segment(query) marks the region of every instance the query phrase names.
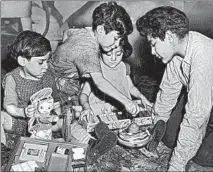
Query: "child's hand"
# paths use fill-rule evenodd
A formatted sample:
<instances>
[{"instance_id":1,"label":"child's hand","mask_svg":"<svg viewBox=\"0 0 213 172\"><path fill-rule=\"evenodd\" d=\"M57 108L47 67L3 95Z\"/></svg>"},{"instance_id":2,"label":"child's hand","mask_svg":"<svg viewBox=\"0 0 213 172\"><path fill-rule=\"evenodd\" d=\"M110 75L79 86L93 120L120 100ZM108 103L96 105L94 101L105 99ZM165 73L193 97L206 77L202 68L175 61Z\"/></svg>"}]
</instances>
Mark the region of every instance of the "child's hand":
<instances>
[{"instance_id":1,"label":"child's hand","mask_svg":"<svg viewBox=\"0 0 213 172\"><path fill-rule=\"evenodd\" d=\"M86 119L86 121L91 123L91 122L95 120L93 119L94 115L92 109L86 109L88 110L84 110L82 111L79 119L81 120L79 121L84 121L82 120Z\"/></svg>"},{"instance_id":2,"label":"child's hand","mask_svg":"<svg viewBox=\"0 0 213 172\"><path fill-rule=\"evenodd\" d=\"M128 112L134 117L137 115L140 110L140 108L137 103L136 103L132 101L131 101L127 103L126 102L125 107L126 111Z\"/></svg>"},{"instance_id":3,"label":"child's hand","mask_svg":"<svg viewBox=\"0 0 213 172\"><path fill-rule=\"evenodd\" d=\"M34 105L29 105L23 110L25 110L25 114L28 118L32 118L34 116L36 109Z\"/></svg>"},{"instance_id":4,"label":"child's hand","mask_svg":"<svg viewBox=\"0 0 213 172\"><path fill-rule=\"evenodd\" d=\"M143 96L142 98L141 96L141 100L142 104L146 107L147 110L147 106L152 107L153 105L153 103L152 103Z\"/></svg>"}]
</instances>

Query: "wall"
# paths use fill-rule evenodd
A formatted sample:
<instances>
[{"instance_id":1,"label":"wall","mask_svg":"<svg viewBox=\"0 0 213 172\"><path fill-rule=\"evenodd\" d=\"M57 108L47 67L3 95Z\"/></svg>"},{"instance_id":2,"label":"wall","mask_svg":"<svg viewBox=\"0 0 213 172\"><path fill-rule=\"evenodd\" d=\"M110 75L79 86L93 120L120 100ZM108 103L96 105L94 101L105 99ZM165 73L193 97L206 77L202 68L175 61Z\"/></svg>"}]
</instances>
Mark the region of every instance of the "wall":
<instances>
[{"instance_id":1,"label":"wall","mask_svg":"<svg viewBox=\"0 0 213 172\"><path fill-rule=\"evenodd\" d=\"M190 29L193 30L198 31L212 38L213 38L213 1L115 1L119 4L123 6L130 15L132 19L134 26L134 31L129 37L130 42L133 46L134 50L132 55L129 59L130 63L132 64L133 68L137 68L137 67L141 68L142 74L150 74L154 77L160 78L163 73L165 65L161 64L163 63L157 59L150 54L150 47L145 40L141 38L137 31L135 27L135 23L137 19L151 9L159 6L166 5L172 6L177 8L185 12L189 18L190 22ZM94 9L102 2L96 1L91 1L93 2L88 2L78 10L75 13L71 14L67 21L70 27L80 27L91 26L92 20L91 16Z\"/></svg>"},{"instance_id":2,"label":"wall","mask_svg":"<svg viewBox=\"0 0 213 172\"><path fill-rule=\"evenodd\" d=\"M149 10L156 7L164 5L168 5L173 6L185 12L189 18L190 22L190 29L198 31L212 38L213 38L213 1L171 1L165 0L163 1L115 1L119 4L123 6L130 15L134 24L137 19L144 14ZM62 37L63 30L69 27L65 24L68 23L70 27L78 27L91 26L92 20L91 16L93 11L99 4L103 3L103 1L54 1L54 7L49 8L50 14L50 27L47 35L46 36L51 42L52 46L56 47L58 43ZM138 65L144 73L153 73L157 74L162 75L163 70L164 66L159 60L151 56L149 46L145 40L141 38L137 31L134 25L134 31L129 38L130 42L133 46L134 50L132 55L129 60L132 65L137 67ZM42 33L45 27L45 13L42 8L40 1L33 1L32 15L33 25L33 30ZM61 29L62 22L66 22ZM57 18L62 17L61 22Z\"/></svg>"},{"instance_id":3,"label":"wall","mask_svg":"<svg viewBox=\"0 0 213 172\"><path fill-rule=\"evenodd\" d=\"M187 1L185 2L184 3L184 7L183 11L187 14L188 17L190 22L190 26L191 30L195 30L200 32L210 37L211 38L213 38L213 1Z\"/></svg>"}]
</instances>

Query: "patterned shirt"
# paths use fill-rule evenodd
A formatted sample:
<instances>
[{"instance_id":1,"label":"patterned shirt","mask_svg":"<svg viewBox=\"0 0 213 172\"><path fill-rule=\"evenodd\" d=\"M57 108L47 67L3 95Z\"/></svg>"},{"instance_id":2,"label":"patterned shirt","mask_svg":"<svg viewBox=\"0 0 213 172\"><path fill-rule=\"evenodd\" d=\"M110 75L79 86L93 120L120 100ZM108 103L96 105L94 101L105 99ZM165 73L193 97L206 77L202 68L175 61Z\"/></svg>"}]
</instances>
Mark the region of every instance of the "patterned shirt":
<instances>
[{"instance_id":1,"label":"patterned shirt","mask_svg":"<svg viewBox=\"0 0 213 172\"><path fill-rule=\"evenodd\" d=\"M182 122L180 126L180 130L177 142L177 145L174 150L170 162L170 170L184 171L186 165L190 159L194 157L200 146L205 135L207 125L209 120L212 107L213 103L213 40L199 33L195 32L189 32L189 40L185 57L183 58L176 56L167 66L160 86L160 90L157 95L155 106L155 110L157 114L155 121L161 119L166 121L171 113L174 106L176 105L178 96L179 96L182 86L186 86L188 95L188 101L185 107L186 111Z\"/></svg>"},{"instance_id":2,"label":"patterned shirt","mask_svg":"<svg viewBox=\"0 0 213 172\"><path fill-rule=\"evenodd\" d=\"M92 30L89 28L84 28L80 29L70 29L70 31L72 31L71 35L64 41L62 45L59 46L53 56L51 61L50 62L50 68L55 71L53 72L59 76L68 76L74 74L72 73L77 73L81 76L84 76L94 72L101 72L101 69L99 61L99 45L96 39L92 34Z\"/></svg>"},{"instance_id":3,"label":"patterned shirt","mask_svg":"<svg viewBox=\"0 0 213 172\"><path fill-rule=\"evenodd\" d=\"M40 80L32 80L23 78L20 74L20 72L21 68L19 67L6 74L3 80L2 86L3 86L5 94L4 97L4 108L8 105L14 105L20 108L24 108L28 106L30 99L31 96L35 93L44 88L48 87L52 88L53 92L52 95L55 101L59 100L56 89L55 82L54 78L48 70Z\"/></svg>"}]
</instances>

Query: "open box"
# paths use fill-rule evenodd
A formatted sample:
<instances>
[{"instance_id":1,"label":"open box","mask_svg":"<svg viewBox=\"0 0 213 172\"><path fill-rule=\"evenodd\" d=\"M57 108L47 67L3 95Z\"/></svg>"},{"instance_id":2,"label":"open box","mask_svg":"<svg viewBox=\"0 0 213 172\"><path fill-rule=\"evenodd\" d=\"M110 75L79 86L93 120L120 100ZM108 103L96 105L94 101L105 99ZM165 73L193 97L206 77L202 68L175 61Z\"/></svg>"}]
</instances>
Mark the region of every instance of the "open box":
<instances>
[{"instance_id":1,"label":"open box","mask_svg":"<svg viewBox=\"0 0 213 172\"><path fill-rule=\"evenodd\" d=\"M16 145L16 146L4 171L34 171L36 167L40 169L45 169L45 171L74 171L80 168L82 171L82 167L86 172L86 153L87 145L73 142L58 142L49 140L45 140L35 139L25 137L21 137ZM66 154L60 151L56 151L58 147L64 150L67 150ZM34 166L34 169L31 168Z\"/></svg>"},{"instance_id":2,"label":"open box","mask_svg":"<svg viewBox=\"0 0 213 172\"><path fill-rule=\"evenodd\" d=\"M128 118L126 119L118 119L117 117L122 115L122 112L120 111L116 111L118 112L113 112L109 114L103 114L99 115L95 118L93 123L90 123L85 120L82 121L83 126L85 127L88 132L94 132L94 129L96 125L97 125L99 121L103 121L104 122L108 125L109 129L114 130L120 129L130 125L131 121L132 120ZM151 116L152 111L151 107L148 109L143 108L141 102L141 100L134 100L134 102L138 104L141 108L140 115L136 115L138 116L133 120L140 126L147 126L152 124L152 114Z\"/></svg>"},{"instance_id":3,"label":"open box","mask_svg":"<svg viewBox=\"0 0 213 172\"><path fill-rule=\"evenodd\" d=\"M122 120L108 121L103 121L108 125L109 129L114 130L120 129L125 127L129 125L130 125L131 121L130 119L122 119ZM152 124L152 118L150 117L137 117L136 119L135 117L135 121L139 126L143 126L150 125ZM99 123L90 123L84 122L84 126L88 132L94 132L94 130L95 126Z\"/></svg>"}]
</instances>

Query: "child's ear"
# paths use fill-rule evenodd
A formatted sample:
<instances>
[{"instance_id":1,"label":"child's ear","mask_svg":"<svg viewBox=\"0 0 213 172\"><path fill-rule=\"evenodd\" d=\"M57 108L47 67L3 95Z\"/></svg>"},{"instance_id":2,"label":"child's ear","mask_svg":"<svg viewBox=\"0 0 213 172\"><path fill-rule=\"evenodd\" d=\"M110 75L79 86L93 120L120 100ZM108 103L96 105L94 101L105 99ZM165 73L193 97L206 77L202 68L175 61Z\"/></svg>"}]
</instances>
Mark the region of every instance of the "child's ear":
<instances>
[{"instance_id":1,"label":"child's ear","mask_svg":"<svg viewBox=\"0 0 213 172\"><path fill-rule=\"evenodd\" d=\"M98 25L96 31L97 29L97 33L101 35L105 34L106 33L103 25Z\"/></svg>"},{"instance_id":2,"label":"child's ear","mask_svg":"<svg viewBox=\"0 0 213 172\"><path fill-rule=\"evenodd\" d=\"M23 56L18 56L17 60L19 65L23 67L26 65L26 60L28 59L21 57Z\"/></svg>"},{"instance_id":3,"label":"child's ear","mask_svg":"<svg viewBox=\"0 0 213 172\"><path fill-rule=\"evenodd\" d=\"M168 30L167 32L166 30L165 37L171 44L174 40L175 36L172 32Z\"/></svg>"}]
</instances>

